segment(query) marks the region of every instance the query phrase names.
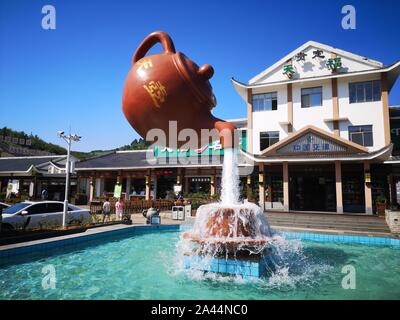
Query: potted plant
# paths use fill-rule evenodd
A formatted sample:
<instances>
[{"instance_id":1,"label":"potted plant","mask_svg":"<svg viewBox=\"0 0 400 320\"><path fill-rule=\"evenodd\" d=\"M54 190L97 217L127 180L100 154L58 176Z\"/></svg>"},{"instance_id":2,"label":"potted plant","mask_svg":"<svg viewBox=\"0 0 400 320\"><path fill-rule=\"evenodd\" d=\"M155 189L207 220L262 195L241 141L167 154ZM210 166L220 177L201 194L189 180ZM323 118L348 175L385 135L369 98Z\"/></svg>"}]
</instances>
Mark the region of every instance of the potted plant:
<instances>
[{"instance_id":1,"label":"potted plant","mask_svg":"<svg viewBox=\"0 0 400 320\"><path fill-rule=\"evenodd\" d=\"M376 198L376 207L378 216L385 216L386 204L387 200L386 199L383 195L381 195Z\"/></svg>"}]
</instances>

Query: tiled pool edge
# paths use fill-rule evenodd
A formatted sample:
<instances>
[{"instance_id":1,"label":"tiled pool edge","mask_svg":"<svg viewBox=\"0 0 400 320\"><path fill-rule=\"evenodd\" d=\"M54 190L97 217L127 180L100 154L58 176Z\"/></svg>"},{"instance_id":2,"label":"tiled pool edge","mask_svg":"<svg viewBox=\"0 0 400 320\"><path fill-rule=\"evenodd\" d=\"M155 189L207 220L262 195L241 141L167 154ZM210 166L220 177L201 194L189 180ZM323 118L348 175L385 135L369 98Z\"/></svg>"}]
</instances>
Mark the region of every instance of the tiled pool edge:
<instances>
[{"instance_id":1,"label":"tiled pool edge","mask_svg":"<svg viewBox=\"0 0 400 320\"><path fill-rule=\"evenodd\" d=\"M383 246L392 246L400 248L400 239L387 237L366 236L350 235L326 234L313 233L305 232L294 232L286 231L275 229L279 233L283 235L289 239L294 239L309 240L319 242L324 242L347 243L354 243L366 245Z\"/></svg>"},{"instance_id":2,"label":"tiled pool edge","mask_svg":"<svg viewBox=\"0 0 400 320\"><path fill-rule=\"evenodd\" d=\"M0 258L4 258L28 253L41 252L51 249L87 242L93 240L98 240L118 235L129 234L139 234L150 233L160 231L179 231L181 226L173 224L175 225L139 225L129 226L122 228L109 230L105 230L100 232L85 234L74 234L66 236L57 237L33 241L32 242L22 243L0 247Z\"/></svg>"},{"instance_id":3,"label":"tiled pool edge","mask_svg":"<svg viewBox=\"0 0 400 320\"><path fill-rule=\"evenodd\" d=\"M273 228L273 230L284 236L289 239L293 239L308 240L322 242L352 243L382 246L391 246L400 247L400 238L382 237L372 236L350 235L331 234L308 232L292 231L284 230L277 228ZM191 225L181 225L180 228L181 231L185 231L191 228Z\"/></svg>"}]
</instances>

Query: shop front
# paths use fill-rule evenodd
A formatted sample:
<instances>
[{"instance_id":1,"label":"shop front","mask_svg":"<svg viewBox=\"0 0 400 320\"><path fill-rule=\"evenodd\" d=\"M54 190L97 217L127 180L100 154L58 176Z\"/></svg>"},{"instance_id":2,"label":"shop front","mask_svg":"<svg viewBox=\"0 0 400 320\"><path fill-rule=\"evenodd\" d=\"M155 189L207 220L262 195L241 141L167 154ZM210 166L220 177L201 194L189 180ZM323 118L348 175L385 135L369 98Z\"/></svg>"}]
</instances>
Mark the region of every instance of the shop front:
<instances>
[{"instance_id":1,"label":"shop front","mask_svg":"<svg viewBox=\"0 0 400 320\"><path fill-rule=\"evenodd\" d=\"M335 168L333 164L321 164L312 166L296 165L289 166L289 194L290 204L289 209L296 211L321 211L336 212L335 174Z\"/></svg>"},{"instance_id":2,"label":"shop front","mask_svg":"<svg viewBox=\"0 0 400 320\"><path fill-rule=\"evenodd\" d=\"M301 130L265 149L260 157L244 153L258 165L259 185L259 204L268 210L316 212L357 213L374 214L378 202L389 197L388 183L389 169L383 162L390 156L392 145L370 152L366 148L312 126L309 126Z\"/></svg>"}]
</instances>

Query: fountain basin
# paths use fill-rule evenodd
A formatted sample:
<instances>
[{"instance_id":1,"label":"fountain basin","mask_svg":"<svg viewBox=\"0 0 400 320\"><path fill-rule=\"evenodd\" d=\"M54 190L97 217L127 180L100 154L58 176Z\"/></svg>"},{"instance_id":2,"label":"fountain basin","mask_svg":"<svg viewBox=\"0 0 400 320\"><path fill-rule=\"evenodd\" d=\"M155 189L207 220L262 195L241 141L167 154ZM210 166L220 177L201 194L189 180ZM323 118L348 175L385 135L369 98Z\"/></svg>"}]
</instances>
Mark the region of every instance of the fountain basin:
<instances>
[{"instance_id":1,"label":"fountain basin","mask_svg":"<svg viewBox=\"0 0 400 320\"><path fill-rule=\"evenodd\" d=\"M225 252L235 252L245 250L255 254L262 252L272 240L268 224L264 215L260 207L254 204L250 203L231 205L226 205L219 203L214 203L199 207L197 211L195 224L192 229L182 234L182 238L199 245L203 251Z\"/></svg>"},{"instance_id":2,"label":"fountain basin","mask_svg":"<svg viewBox=\"0 0 400 320\"><path fill-rule=\"evenodd\" d=\"M246 259L222 258L215 257L209 258L202 256L190 254L185 255L183 260L184 268L199 271L206 272L204 273L210 272L222 274L230 276L237 276L246 279L255 279L267 276L273 269L273 265L267 255L260 255L249 257Z\"/></svg>"}]
</instances>

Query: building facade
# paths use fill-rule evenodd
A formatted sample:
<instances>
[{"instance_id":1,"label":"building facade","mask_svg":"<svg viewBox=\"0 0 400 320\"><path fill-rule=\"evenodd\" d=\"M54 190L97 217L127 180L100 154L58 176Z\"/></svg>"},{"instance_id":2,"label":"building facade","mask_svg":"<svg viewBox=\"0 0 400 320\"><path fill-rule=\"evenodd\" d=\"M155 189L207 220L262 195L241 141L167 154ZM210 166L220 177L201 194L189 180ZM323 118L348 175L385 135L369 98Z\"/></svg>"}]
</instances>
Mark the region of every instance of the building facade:
<instances>
[{"instance_id":1,"label":"building facade","mask_svg":"<svg viewBox=\"0 0 400 320\"><path fill-rule=\"evenodd\" d=\"M383 164L390 159L392 150L388 95L395 82L400 71L400 62L385 67L382 63L319 43L313 41L309 41L245 83L232 79L234 87L247 105L247 142L246 155L254 160L259 166L259 170L265 177L260 184L260 194L266 194L265 198L261 196L260 203L268 208L278 208L283 210L308 211L355 212L371 214L375 211L375 201L378 196L385 197L389 194L387 178L390 168Z\"/></svg>"},{"instance_id":2,"label":"building facade","mask_svg":"<svg viewBox=\"0 0 400 320\"><path fill-rule=\"evenodd\" d=\"M49 200L64 200L66 172L65 170L67 155L58 155L56 156L37 156L15 157L0 157L0 191L4 196L8 196L11 191L33 199L40 199L43 188L47 190ZM74 194L76 189L76 175L74 171L75 164L77 159L71 155L71 182L70 194Z\"/></svg>"}]
</instances>

